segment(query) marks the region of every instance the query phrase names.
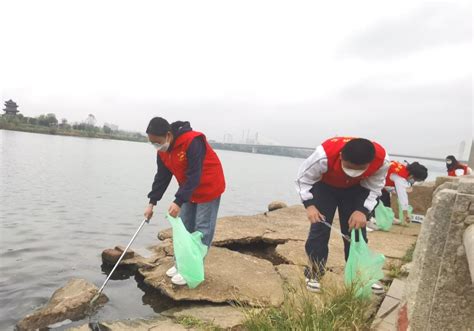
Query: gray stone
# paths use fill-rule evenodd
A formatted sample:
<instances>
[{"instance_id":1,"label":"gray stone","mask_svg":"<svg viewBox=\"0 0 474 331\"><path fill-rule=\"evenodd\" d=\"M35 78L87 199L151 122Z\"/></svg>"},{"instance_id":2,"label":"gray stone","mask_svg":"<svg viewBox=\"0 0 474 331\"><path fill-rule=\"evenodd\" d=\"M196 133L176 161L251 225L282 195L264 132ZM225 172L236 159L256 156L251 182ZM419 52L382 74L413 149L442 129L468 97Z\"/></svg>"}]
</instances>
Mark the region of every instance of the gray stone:
<instances>
[{"instance_id":1,"label":"gray stone","mask_svg":"<svg viewBox=\"0 0 474 331\"><path fill-rule=\"evenodd\" d=\"M442 176L436 178L434 188L435 190L441 185L447 182L459 182L460 178L460 177Z\"/></svg>"},{"instance_id":2,"label":"gray stone","mask_svg":"<svg viewBox=\"0 0 474 331\"><path fill-rule=\"evenodd\" d=\"M444 189L446 189L457 190L459 185L459 181L454 182L452 181L447 181L437 187L435 191L434 189L433 195L435 195L440 191Z\"/></svg>"},{"instance_id":3,"label":"gray stone","mask_svg":"<svg viewBox=\"0 0 474 331\"><path fill-rule=\"evenodd\" d=\"M224 248L212 247L206 259L205 270L205 281L194 289L190 289L186 286L174 286L165 274L166 270L174 264L173 259L168 257L159 261L159 265L154 268L138 269L144 277L144 282L148 285L157 289L167 296L178 301L206 301L216 303L222 303L235 301L245 304L256 306L279 306L283 301L283 281L270 262Z\"/></svg>"},{"instance_id":4,"label":"gray stone","mask_svg":"<svg viewBox=\"0 0 474 331\"><path fill-rule=\"evenodd\" d=\"M474 285L474 225L470 225L464 232L463 237L463 243L465 248L466 256L468 263L471 276L471 280Z\"/></svg>"},{"instance_id":5,"label":"gray stone","mask_svg":"<svg viewBox=\"0 0 474 331\"><path fill-rule=\"evenodd\" d=\"M414 254L413 264L416 266L409 275L406 284L406 296L405 298L408 303L408 314L412 329L423 329L428 319L430 308L427 302L431 302L434 291L444 244L446 242L447 232L446 230L449 226L454 204L456 197L456 191L446 189L439 192L433 199L433 204L428 213L423 223Z\"/></svg>"},{"instance_id":6,"label":"gray stone","mask_svg":"<svg viewBox=\"0 0 474 331\"><path fill-rule=\"evenodd\" d=\"M123 252L124 247L123 249L119 246L115 247L117 248L111 249L107 249L102 252L102 259L103 263L107 264L112 265L116 264ZM134 252L130 250L126 252L123 259L129 259L134 257Z\"/></svg>"},{"instance_id":7,"label":"gray stone","mask_svg":"<svg viewBox=\"0 0 474 331\"><path fill-rule=\"evenodd\" d=\"M19 331L40 329L65 320L78 320L85 317L90 307L90 302L98 292L98 288L94 285L82 279L71 279L65 286L55 291L46 305L38 310L27 316L17 323L17 327ZM108 299L103 293L96 302L97 305L104 305Z\"/></svg>"},{"instance_id":8,"label":"gray stone","mask_svg":"<svg viewBox=\"0 0 474 331\"><path fill-rule=\"evenodd\" d=\"M462 194L467 194L474 195L474 177L468 176L470 177L461 177L459 184L458 192Z\"/></svg>"},{"instance_id":9,"label":"gray stone","mask_svg":"<svg viewBox=\"0 0 474 331\"><path fill-rule=\"evenodd\" d=\"M186 317L190 317L208 323L226 330L236 328L241 326L245 320L245 316L243 312L237 308L229 305L219 305L203 304L201 305L195 305L185 308L176 308L162 312L161 315L175 319Z\"/></svg>"},{"instance_id":10,"label":"gray stone","mask_svg":"<svg viewBox=\"0 0 474 331\"><path fill-rule=\"evenodd\" d=\"M272 201L268 206L268 211L274 211L279 209L286 208L288 207L286 203L281 201Z\"/></svg>"},{"instance_id":11,"label":"gray stone","mask_svg":"<svg viewBox=\"0 0 474 331\"><path fill-rule=\"evenodd\" d=\"M390 286L388 293L387 291L387 296L389 296L393 298L398 300L402 300L403 294L404 294L405 284L404 282L398 279L394 279L391 285Z\"/></svg>"},{"instance_id":12,"label":"gray stone","mask_svg":"<svg viewBox=\"0 0 474 331\"><path fill-rule=\"evenodd\" d=\"M400 300L394 298L389 296L386 296L383 301L377 313L376 317L383 319L392 312L399 306L400 302Z\"/></svg>"}]
</instances>

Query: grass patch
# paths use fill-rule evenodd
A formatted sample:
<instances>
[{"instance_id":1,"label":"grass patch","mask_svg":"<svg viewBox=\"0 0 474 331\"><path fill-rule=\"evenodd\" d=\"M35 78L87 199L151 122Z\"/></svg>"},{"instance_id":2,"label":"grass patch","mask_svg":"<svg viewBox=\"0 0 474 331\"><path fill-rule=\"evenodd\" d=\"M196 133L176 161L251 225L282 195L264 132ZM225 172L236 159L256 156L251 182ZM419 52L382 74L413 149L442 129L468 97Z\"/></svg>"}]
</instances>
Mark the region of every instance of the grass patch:
<instances>
[{"instance_id":1,"label":"grass patch","mask_svg":"<svg viewBox=\"0 0 474 331\"><path fill-rule=\"evenodd\" d=\"M413 243L411 247L410 247L402 258L403 263L408 263L413 261L413 255L416 245L416 243Z\"/></svg>"},{"instance_id":2,"label":"grass patch","mask_svg":"<svg viewBox=\"0 0 474 331\"><path fill-rule=\"evenodd\" d=\"M402 271L401 268L401 264L399 263L389 263L387 267L388 267L388 272L387 276L393 279L396 278L401 278L407 276L407 274Z\"/></svg>"},{"instance_id":3,"label":"grass patch","mask_svg":"<svg viewBox=\"0 0 474 331\"><path fill-rule=\"evenodd\" d=\"M369 298L359 298L355 297L355 289L347 288L339 281L327 281L328 274L327 274L322 285L323 287L323 292L318 294L312 293L307 291L304 282L296 289L290 287L285 290L285 299L283 305L277 308L262 308L258 309L242 308L246 318L244 324L244 328L251 331L295 330L369 330L372 321L371 316L374 312L374 305Z\"/></svg>"},{"instance_id":4,"label":"grass patch","mask_svg":"<svg viewBox=\"0 0 474 331\"><path fill-rule=\"evenodd\" d=\"M212 323L204 321L201 320L192 316L181 316L176 319L177 323L188 329L192 329L191 328L204 331L218 331L225 330L217 326Z\"/></svg>"}]
</instances>

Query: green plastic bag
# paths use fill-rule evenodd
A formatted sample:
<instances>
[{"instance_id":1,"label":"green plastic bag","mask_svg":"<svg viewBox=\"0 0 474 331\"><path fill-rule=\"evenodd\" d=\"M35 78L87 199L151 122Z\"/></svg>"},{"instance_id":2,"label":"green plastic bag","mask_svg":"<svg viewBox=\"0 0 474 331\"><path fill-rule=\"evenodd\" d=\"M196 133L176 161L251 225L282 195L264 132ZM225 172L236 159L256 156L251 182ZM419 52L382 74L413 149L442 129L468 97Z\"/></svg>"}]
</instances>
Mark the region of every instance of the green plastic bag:
<instances>
[{"instance_id":1,"label":"green plastic bag","mask_svg":"<svg viewBox=\"0 0 474 331\"><path fill-rule=\"evenodd\" d=\"M383 203L379 203L375 209L375 217L378 228L384 231L389 231L392 226L394 218L394 213L392 209L383 205Z\"/></svg>"},{"instance_id":2,"label":"green plastic bag","mask_svg":"<svg viewBox=\"0 0 474 331\"><path fill-rule=\"evenodd\" d=\"M346 286L355 288L355 295L358 297L368 297L372 294L371 286L379 280L383 278L384 274L382 269L385 261L385 255L371 251L368 247L362 235L362 232L359 228L359 241L355 241L355 229L351 233L351 242L349 256L346 264L344 273Z\"/></svg>"},{"instance_id":3,"label":"green plastic bag","mask_svg":"<svg viewBox=\"0 0 474 331\"><path fill-rule=\"evenodd\" d=\"M180 217L174 218L168 214L167 217L172 226L173 238L173 246L177 269L178 271L186 281L189 288L196 288L200 283L204 281L204 258L208 252L208 247L202 243L203 234L201 232L197 231L191 234L187 231Z\"/></svg>"}]
</instances>

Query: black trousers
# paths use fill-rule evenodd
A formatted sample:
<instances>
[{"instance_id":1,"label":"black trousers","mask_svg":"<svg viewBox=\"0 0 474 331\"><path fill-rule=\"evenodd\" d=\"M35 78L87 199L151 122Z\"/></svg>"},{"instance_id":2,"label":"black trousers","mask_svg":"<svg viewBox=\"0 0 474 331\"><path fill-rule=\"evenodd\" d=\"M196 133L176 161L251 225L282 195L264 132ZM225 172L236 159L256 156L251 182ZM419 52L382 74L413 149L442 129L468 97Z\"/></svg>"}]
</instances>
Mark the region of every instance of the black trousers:
<instances>
[{"instance_id":1,"label":"black trousers","mask_svg":"<svg viewBox=\"0 0 474 331\"><path fill-rule=\"evenodd\" d=\"M350 236L348 222L350 217L357 207L363 204L369 193L369 190L358 185L350 188L341 189L330 186L322 182L317 182L313 187L311 191L314 197L313 202L317 209L326 217L326 221L332 224L336 210L338 210L340 223L341 232ZM305 275L309 278L318 278L325 274L325 267L329 252L328 245L331 229L322 223L315 223L311 225L308 238L305 245L306 252L309 258L310 266L306 268ZM345 259L347 260L349 253L350 243L341 237L344 243L344 247ZM364 240L368 243L365 227L362 230ZM359 240L358 232L356 232L356 240Z\"/></svg>"},{"instance_id":2,"label":"black trousers","mask_svg":"<svg viewBox=\"0 0 474 331\"><path fill-rule=\"evenodd\" d=\"M382 194L379 200L382 201L383 205L386 207L391 207L391 199L390 194L387 190L383 189L382 192Z\"/></svg>"}]
</instances>

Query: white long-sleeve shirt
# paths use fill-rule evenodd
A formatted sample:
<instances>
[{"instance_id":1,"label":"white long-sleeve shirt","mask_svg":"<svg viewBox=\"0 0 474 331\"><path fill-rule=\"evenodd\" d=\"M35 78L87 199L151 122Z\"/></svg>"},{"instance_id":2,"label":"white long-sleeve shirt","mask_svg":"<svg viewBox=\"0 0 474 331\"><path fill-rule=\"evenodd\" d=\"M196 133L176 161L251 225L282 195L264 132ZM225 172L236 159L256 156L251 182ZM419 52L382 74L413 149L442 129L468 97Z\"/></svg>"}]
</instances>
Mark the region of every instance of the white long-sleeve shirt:
<instances>
[{"instance_id":1,"label":"white long-sleeve shirt","mask_svg":"<svg viewBox=\"0 0 474 331\"><path fill-rule=\"evenodd\" d=\"M296 181L296 189L302 202L310 200L314 198L313 194L310 191L315 183L321 181L323 174L328 171L328 159L324 148L320 144L316 149L311 156L306 159L299 168ZM374 174L360 182L361 186L368 189L370 192L364 203L363 207L370 212L374 209L377 203L377 198L381 195L381 191L385 185L385 180L390 164L389 156L387 154L381 168L377 170Z\"/></svg>"},{"instance_id":2,"label":"white long-sleeve shirt","mask_svg":"<svg viewBox=\"0 0 474 331\"><path fill-rule=\"evenodd\" d=\"M407 190L410 186L409 182L404 178L394 173L390 175L390 179L394 182L395 186L396 187L389 187L385 188L389 191L395 190L398 197L398 200L404 211L408 209L409 205L409 201L408 197Z\"/></svg>"}]
</instances>

